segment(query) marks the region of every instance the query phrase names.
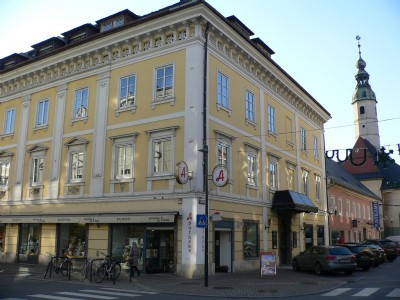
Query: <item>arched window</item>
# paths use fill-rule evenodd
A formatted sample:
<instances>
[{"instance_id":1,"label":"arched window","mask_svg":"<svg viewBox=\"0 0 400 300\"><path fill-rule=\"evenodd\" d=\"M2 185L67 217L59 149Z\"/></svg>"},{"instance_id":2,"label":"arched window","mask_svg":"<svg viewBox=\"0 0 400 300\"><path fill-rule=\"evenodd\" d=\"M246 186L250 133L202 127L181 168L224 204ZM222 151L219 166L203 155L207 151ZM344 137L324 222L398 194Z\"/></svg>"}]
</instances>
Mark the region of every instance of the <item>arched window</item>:
<instances>
[{"instance_id":1,"label":"arched window","mask_svg":"<svg viewBox=\"0 0 400 300\"><path fill-rule=\"evenodd\" d=\"M365 110L364 106L361 106L360 109L360 114L365 114Z\"/></svg>"}]
</instances>

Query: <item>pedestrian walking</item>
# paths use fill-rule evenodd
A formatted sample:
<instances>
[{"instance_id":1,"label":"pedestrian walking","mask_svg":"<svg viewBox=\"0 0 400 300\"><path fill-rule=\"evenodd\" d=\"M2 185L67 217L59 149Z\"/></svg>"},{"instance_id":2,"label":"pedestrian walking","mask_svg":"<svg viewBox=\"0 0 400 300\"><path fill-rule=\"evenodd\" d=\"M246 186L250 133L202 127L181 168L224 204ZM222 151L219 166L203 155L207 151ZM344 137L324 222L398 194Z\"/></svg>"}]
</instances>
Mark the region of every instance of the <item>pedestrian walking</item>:
<instances>
[{"instance_id":1,"label":"pedestrian walking","mask_svg":"<svg viewBox=\"0 0 400 300\"><path fill-rule=\"evenodd\" d=\"M138 276L140 276L140 271L138 268L139 252L139 248L136 242L133 242L131 247L129 256L131 257L130 262L130 279L135 276L134 275L135 271L137 272Z\"/></svg>"}]
</instances>

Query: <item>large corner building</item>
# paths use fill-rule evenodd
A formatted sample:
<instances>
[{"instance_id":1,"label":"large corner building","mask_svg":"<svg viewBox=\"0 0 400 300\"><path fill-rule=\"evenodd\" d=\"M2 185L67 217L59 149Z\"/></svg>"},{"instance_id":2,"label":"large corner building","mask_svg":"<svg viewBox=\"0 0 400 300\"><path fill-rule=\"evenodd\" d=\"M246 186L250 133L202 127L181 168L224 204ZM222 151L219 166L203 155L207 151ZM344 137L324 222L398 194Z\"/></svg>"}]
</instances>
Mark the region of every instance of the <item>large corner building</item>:
<instances>
[{"instance_id":1,"label":"large corner building","mask_svg":"<svg viewBox=\"0 0 400 300\"><path fill-rule=\"evenodd\" d=\"M104 18L93 24L86 24L36 44L26 53L16 53L0 60L0 261L14 263L46 263L49 253L79 257L101 257L102 252L122 257L133 241L141 245L140 268L146 272L175 272L178 276L195 277L204 274L205 251L209 252L208 259L211 273L223 267L232 272L259 268L259 251L276 251L278 264L289 264L292 257L309 245L328 244L324 144L324 125L331 116L316 100L272 59L273 51L235 16L225 17L204 1L182 1L141 17L127 9Z\"/></svg>"}]
</instances>

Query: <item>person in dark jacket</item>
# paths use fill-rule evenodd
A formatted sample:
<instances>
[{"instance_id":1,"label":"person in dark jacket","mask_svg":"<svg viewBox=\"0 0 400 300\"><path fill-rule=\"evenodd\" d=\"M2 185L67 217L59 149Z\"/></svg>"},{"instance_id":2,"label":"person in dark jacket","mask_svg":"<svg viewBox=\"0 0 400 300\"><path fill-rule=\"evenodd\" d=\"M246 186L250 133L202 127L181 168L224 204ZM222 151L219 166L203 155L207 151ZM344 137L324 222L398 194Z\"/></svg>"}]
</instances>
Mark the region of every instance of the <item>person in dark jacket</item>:
<instances>
[{"instance_id":1,"label":"person in dark jacket","mask_svg":"<svg viewBox=\"0 0 400 300\"><path fill-rule=\"evenodd\" d=\"M130 250L130 254L129 254L131 257L132 258L130 264L130 277L134 277L135 270L137 273L139 277L140 275L140 271L137 266L138 266L139 254L139 250L138 246L136 242L133 242Z\"/></svg>"}]
</instances>

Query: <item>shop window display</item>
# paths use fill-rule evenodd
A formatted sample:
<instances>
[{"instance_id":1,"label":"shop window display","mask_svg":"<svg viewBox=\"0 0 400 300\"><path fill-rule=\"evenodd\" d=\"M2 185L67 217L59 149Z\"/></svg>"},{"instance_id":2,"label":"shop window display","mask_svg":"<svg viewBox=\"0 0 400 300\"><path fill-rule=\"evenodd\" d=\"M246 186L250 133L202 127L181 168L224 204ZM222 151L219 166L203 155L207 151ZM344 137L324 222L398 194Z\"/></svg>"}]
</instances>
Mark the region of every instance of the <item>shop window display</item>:
<instances>
[{"instance_id":1,"label":"shop window display","mask_svg":"<svg viewBox=\"0 0 400 300\"><path fill-rule=\"evenodd\" d=\"M4 252L4 247L5 243L4 245L5 239L5 228L4 224L0 224L0 253Z\"/></svg>"},{"instance_id":2,"label":"shop window display","mask_svg":"<svg viewBox=\"0 0 400 300\"><path fill-rule=\"evenodd\" d=\"M243 233L243 245L244 257L247 258L251 258L258 257L258 225L257 223L249 222L244 222Z\"/></svg>"},{"instance_id":3,"label":"shop window display","mask_svg":"<svg viewBox=\"0 0 400 300\"><path fill-rule=\"evenodd\" d=\"M38 258L40 247L40 224L20 224L19 248L18 257L19 262L32 263L38 263Z\"/></svg>"},{"instance_id":4,"label":"shop window display","mask_svg":"<svg viewBox=\"0 0 400 300\"><path fill-rule=\"evenodd\" d=\"M59 224L58 233L58 240L59 238L58 247L58 255L63 256L86 256L86 245L87 229L85 224Z\"/></svg>"}]
</instances>

